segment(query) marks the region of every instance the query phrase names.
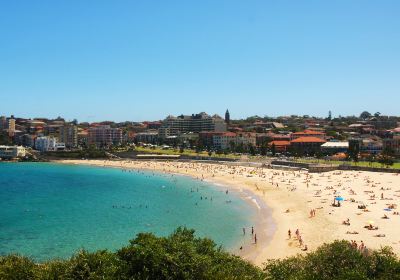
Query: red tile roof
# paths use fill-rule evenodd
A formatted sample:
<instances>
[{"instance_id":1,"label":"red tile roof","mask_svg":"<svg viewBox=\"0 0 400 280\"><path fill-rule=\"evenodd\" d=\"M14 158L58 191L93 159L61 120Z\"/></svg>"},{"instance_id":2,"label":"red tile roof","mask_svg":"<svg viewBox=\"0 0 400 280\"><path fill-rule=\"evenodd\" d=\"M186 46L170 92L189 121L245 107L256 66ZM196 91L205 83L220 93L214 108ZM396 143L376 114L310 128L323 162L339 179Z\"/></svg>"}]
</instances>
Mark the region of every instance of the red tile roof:
<instances>
[{"instance_id":1,"label":"red tile roof","mask_svg":"<svg viewBox=\"0 0 400 280\"><path fill-rule=\"evenodd\" d=\"M317 131L309 130L305 130L301 132L296 132L291 134L296 135L302 135L306 134L311 135L324 135L325 133Z\"/></svg>"},{"instance_id":2,"label":"red tile roof","mask_svg":"<svg viewBox=\"0 0 400 280\"><path fill-rule=\"evenodd\" d=\"M316 137L300 137L296 139L291 141L291 143L325 143L326 141Z\"/></svg>"},{"instance_id":3,"label":"red tile roof","mask_svg":"<svg viewBox=\"0 0 400 280\"><path fill-rule=\"evenodd\" d=\"M271 146L273 145L278 146L290 146L290 141L272 141L268 144Z\"/></svg>"}]
</instances>

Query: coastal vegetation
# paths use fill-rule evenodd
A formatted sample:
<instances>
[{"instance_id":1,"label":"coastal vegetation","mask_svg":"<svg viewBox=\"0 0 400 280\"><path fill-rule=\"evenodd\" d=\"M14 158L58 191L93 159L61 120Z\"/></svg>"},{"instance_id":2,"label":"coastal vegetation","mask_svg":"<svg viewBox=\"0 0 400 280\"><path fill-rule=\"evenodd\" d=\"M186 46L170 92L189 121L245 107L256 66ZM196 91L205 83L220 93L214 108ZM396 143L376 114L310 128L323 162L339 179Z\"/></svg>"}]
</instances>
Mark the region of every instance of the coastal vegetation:
<instances>
[{"instance_id":1,"label":"coastal vegetation","mask_svg":"<svg viewBox=\"0 0 400 280\"><path fill-rule=\"evenodd\" d=\"M211 157L209 156L223 158L240 159L241 156L230 153L223 153L208 151L198 151L190 149L171 149L151 148L138 146L134 149L138 152L145 153L150 153L168 155L180 155L196 157L196 156L207 157Z\"/></svg>"},{"instance_id":2,"label":"coastal vegetation","mask_svg":"<svg viewBox=\"0 0 400 280\"><path fill-rule=\"evenodd\" d=\"M107 157L106 152L106 151L101 149L97 149L92 145L88 147L81 150L71 151L67 151L47 152L44 154L48 157L61 158L69 158L80 159L84 158L87 159L91 159L106 158Z\"/></svg>"},{"instance_id":3,"label":"coastal vegetation","mask_svg":"<svg viewBox=\"0 0 400 280\"><path fill-rule=\"evenodd\" d=\"M15 255L0 257L0 279L137 279L269 279L273 280L277 279L400 279L400 261L390 248L383 248L377 251L360 251L352 247L348 241L337 241L322 246L315 251L303 256L290 257L282 260L267 260L262 269L236 256L229 254L211 240L206 238L197 238L192 230L184 228L179 228L167 237L158 237L150 233L141 233L126 246L115 252L105 250L94 252L80 251L68 260L53 260L38 264L31 259L26 257Z\"/></svg>"},{"instance_id":4,"label":"coastal vegetation","mask_svg":"<svg viewBox=\"0 0 400 280\"><path fill-rule=\"evenodd\" d=\"M390 165L389 166L384 163L376 161L348 161L328 160L324 159L304 158L297 158L292 161L306 163L310 163L327 164L330 165L347 165L363 167L381 168L385 168L400 169L400 162L394 162Z\"/></svg>"},{"instance_id":5,"label":"coastal vegetation","mask_svg":"<svg viewBox=\"0 0 400 280\"><path fill-rule=\"evenodd\" d=\"M211 240L206 238L197 238L192 230L184 228L179 228L167 237L157 237L151 233L141 233L126 246L115 252L99 251L92 253L85 251L80 251L68 260L55 260L36 265L31 259L22 256L12 255L0 258L0 279L135 279L265 279L262 270L243 260L224 251Z\"/></svg>"}]
</instances>

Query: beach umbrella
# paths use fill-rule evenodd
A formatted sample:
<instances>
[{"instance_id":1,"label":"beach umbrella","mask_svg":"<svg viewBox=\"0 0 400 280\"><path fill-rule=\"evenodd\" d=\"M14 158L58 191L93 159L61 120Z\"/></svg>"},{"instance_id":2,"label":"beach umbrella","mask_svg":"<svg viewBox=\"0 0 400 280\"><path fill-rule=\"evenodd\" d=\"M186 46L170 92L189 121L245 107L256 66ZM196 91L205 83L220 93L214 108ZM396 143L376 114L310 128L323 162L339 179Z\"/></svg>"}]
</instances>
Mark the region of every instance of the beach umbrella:
<instances>
[{"instance_id":1,"label":"beach umbrella","mask_svg":"<svg viewBox=\"0 0 400 280\"><path fill-rule=\"evenodd\" d=\"M342 201L345 199L342 197L336 197L335 200L338 201Z\"/></svg>"},{"instance_id":2,"label":"beach umbrella","mask_svg":"<svg viewBox=\"0 0 400 280\"><path fill-rule=\"evenodd\" d=\"M370 224L374 224L374 221L370 220L367 222Z\"/></svg>"}]
</instances>

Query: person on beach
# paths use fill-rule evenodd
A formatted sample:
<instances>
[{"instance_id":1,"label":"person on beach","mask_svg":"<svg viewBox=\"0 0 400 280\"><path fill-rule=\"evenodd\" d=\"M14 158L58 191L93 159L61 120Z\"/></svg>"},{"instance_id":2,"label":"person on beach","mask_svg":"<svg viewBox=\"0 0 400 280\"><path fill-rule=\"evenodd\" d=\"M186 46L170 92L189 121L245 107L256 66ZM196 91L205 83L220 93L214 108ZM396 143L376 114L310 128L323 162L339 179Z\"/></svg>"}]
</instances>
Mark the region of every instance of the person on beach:
<instances>
[{"instance_id":1,"label":"person on beach","mask_svg":"<svg viewBox=\"0 0 400 280\"><path fill-rule=\"evenodd\" d=\"M243 229L243 235L245 235L245 228L243 226L242 231Z\"/></svg>"},{"instance_id":2,"label":"person on beach","mask_svg":"<svg viewBox=\"0 0 400 280\"><path fill-rule=\"evenodd\" d=\"M254 237L254 241L256 245L257 243L257 235L255 233Z\"/></svg>"},{"instance_id":3,"label":"person on beach","mask_svg":"<svg viewBox=\"0 0 400 280\"><path fill-rule=\"evenodd\" d=\"M288 232L288 236L290 240L291 238L291 230L289 228Z\"/></svg>"},{"instance_id":4,"label":"person on beach","mask_svg":"<svg viewBox=\"0 0 400 280\"><path fill-rule=\"evenodd\" d=\"M252 225L251 233L253 236L254 233L254 229Z\"/></svg>"}]
</instances>

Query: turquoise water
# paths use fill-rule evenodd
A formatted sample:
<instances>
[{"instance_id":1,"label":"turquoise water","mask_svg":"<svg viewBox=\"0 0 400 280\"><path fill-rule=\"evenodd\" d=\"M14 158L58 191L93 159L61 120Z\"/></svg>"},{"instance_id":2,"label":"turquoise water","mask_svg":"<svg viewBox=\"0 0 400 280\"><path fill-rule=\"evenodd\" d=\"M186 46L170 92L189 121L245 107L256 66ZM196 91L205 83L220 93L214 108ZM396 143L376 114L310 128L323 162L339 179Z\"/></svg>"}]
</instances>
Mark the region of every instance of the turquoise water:
<instances>
[{"instance_id":1,"label":"turquoise water","mask_svg":"<svg viewBox=\"0 0 400 280\"><path fill-rule=\"evenodd\" d=\"M255 217L256 210L234 193L225 194L224 189L183 176L174 176L157 173L137 171L127 172L119 169L42 163L0 163L0 255L16 253L32 257L36 260L41 261L53 258L67 258L79 249L83 248L92 251L99 249L115 250L125 245L140 232L152 232L158 235L167 235L180 225L195 229L198 235L209 237L230 250L242 241L242 227L252 226L251 217Z\"/></svg>"}]
</instances>

